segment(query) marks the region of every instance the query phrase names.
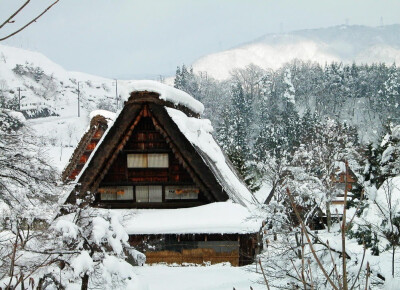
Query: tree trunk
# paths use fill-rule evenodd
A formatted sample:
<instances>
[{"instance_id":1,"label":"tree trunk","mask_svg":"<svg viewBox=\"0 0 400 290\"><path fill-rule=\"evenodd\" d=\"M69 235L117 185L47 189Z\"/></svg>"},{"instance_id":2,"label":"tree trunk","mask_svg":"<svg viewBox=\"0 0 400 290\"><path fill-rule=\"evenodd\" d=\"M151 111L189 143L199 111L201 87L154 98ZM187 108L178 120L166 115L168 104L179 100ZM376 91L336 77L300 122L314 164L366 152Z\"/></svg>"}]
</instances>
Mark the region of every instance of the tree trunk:
<instances>
[{"instance_id":1,"label":"tree trunk","mask_svg":"<svg viewBox=\"0 0 400 290\"><path fill-rule=\"evenodd\" d=\"M87 274L86 274L82 277L82 281L81 290L87 290L88 288L89 279L89 275Z\"/></svg>"},{"instance_id":2,"label":"tree trunk","mask_svg":"<svg viewBox=\"0 0 400 290\"><path fill-rule=\"evenodd\" d=\"M330 203L331 202L326 202L326 208L327 222L328 232L330 232L332 222L331 218Z\"/></svg>"},{"instance_id":3,"label":"tree trunk","mask_svg":"<svg viewBox=\"0 0 400 290\"><path fill-rule=\"evenodd\" d=\"M393 244L392 249L393 247L392 260L392 276L394 279L394 272L395 266L394 268L395 258L395 247Z\"/></svg>"}]
</instances>

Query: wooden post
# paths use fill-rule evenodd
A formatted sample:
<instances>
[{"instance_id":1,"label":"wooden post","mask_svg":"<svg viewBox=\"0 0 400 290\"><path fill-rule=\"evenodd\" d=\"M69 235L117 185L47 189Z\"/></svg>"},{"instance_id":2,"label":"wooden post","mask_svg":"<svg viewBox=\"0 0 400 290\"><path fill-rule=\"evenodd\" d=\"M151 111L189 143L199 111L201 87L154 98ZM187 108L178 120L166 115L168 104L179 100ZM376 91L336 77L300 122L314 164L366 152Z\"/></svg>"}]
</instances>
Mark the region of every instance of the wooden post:
<instances>
[{"instance_id":1,"label":"wooden post","mask_svg":"<svg viewBox=\"0 0 400 290\"><path fill-rule=\"evenodd\" d=\"M346 171L345 180L344 203L343 213L342 228L342 250L343 268L342 266L343 272L342 276L343 278L343 289L346 290L348 289L347 279L347 275L346 260L347 259L346 254L346 243L345 239L346 225L346 215L347 195L348 191L347 187L348 177L348 162L346 159L345 164Z\"/></svg>"}]
</instances>

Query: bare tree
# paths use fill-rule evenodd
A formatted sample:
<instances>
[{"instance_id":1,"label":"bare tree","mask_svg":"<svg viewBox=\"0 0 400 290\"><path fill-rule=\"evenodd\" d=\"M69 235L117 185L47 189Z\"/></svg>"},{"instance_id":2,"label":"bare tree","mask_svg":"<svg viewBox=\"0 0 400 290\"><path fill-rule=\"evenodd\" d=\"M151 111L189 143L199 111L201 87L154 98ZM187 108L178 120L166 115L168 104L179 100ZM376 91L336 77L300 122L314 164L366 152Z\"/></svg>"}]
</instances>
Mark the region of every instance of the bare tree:
<instances>
[{"instance_id":1,"label":"bare tree","mask_svg":"<svg viewBox=\"0 0 400 290\"><path fill-rule=\"evenodd\" d=\"M55 5L60 1L56 0L39 14L27 23L19 28L10 33L6 33L4 36L0 36L0 41L3 41L17 34L22 31L35 22L47 12ZM26 0L28 1L24 2L22 6L21 6L13 13L2 23L0 25L0 31L7 25L13 23L15 23L15 17L20 13L27 7L31 0Z\"/></svg>"}]
</instances>

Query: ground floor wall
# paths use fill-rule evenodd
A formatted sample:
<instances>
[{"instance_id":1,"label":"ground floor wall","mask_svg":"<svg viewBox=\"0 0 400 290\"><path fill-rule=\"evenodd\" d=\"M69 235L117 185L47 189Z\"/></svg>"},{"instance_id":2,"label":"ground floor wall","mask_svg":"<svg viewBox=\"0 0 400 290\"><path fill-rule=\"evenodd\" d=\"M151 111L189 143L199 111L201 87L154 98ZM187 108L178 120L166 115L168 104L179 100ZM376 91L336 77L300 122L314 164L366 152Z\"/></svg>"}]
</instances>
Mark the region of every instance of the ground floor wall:
<instances>
[{"instance_id":1,"label":"ground floor wall","mask_svg":"<svg viewBox=\"0 0 400 290\"><path fill-rule=\"evenodd\" d=\"M146 264L152 264L156 263L179 264L189 263L200 264L208 263L215 264L225 262L229 262L233 266L240 266L252 263L256 254L260 251L260 244L257 233L252 234L178 234L156 235L130 235L130 244L138 250L142 252L146 255Z\"/></svg>"}]
</instances>

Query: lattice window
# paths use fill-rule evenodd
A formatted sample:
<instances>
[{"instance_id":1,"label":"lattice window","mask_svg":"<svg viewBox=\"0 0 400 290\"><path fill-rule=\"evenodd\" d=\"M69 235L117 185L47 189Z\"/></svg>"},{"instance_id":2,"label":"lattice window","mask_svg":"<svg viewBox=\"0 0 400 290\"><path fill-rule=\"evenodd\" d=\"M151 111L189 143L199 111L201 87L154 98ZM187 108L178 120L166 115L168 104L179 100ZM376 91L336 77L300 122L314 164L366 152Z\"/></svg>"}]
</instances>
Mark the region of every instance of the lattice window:
<instances>
[{"instance_id":1,"label":"lattice window","mask_svg":"<svg viewBox=\"0 0 400 290\"><path fill-rule=\"evenodd\" d=\"M111 187L102 187L97 190L100 194L100 199L104 201L105 200L133 200L133 187L131 186L121 186L113 187L109 186Z\"/></svg>"},{"instance_id":2,"label":"lattice window","mask_svg":"<svg viewBox=\"0 0 400 290\"><path fill-rule=\"evenodd\" d=\"M165 198L168 200L172 200L191 199L198 199L199 190L197 187L193 186L166 186L165 189Z\"/></svg>"},{"instance_id":3,"label":"lattice window","mask_svg":"<svg viewBox=\"0 0 400 290\"><path fill-rule=\"evenodd\" d=\"M130 168L168 168L169 165L168 154L164 153L160 154L128 154L127 157L127 167Z\"/></svg>"},{"instance_id":4,"label":"lattice window","mask_svg":"<svg viewBox=\"0 0 400 290\"><path fill-rule=\"evenodd\" d=\"M136 191L135 189L136 197L136 202L142 203L143 202L162 202L162 186L160 185L147 185L145 186L136 186Z\"/></svg>"}]
</instances>

